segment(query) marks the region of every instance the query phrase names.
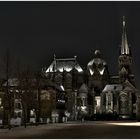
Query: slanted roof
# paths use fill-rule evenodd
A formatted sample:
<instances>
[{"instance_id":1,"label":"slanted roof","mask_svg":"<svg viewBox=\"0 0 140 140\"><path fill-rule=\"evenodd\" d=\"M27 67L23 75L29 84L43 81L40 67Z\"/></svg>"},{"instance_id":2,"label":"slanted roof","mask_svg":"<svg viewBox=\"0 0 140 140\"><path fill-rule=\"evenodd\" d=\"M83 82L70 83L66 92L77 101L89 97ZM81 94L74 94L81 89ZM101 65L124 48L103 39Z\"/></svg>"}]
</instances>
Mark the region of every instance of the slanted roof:
<instances>
[{"instance_id":1,"label":"slanted roof","mask_svg":"<svg viewBox=\"0 0 140 140\"><path fill-rule=\"evenodd\" d=\"M114 76L110 76L110 84L119 84L120 83L119 80L119 76L117 75L112 75Z\"/></svg>"},{"instance_id":2,"label":"slanted roof","mask_svg":"<svg viewBox=\"0 0 140 140\"><path fill-rule=\"evenodd\" d=\"M73 69L75 68L78 72L83 72L83 70L79 64L76 59L76 57L72 58L68 58L62 59L56 59L56 57L48 68L47 67L46 73L50 72L54 72L58 71L63 72L64 70L68 72L69 72Z\"/></svg>"},{"instance_id":3,"label":"slanted roof","mask_svg":"<svg viewBox=\"0 0 140 140\"><path fill-rule=\"evenodd\" d=\"M121 67L123 68L121 69L120 74L126 74L127 76L128 73L125 67Z\"/></svg>"},{"instance_id":4,"label":"slanted roof","mask_svg":"<svg viewBox=\"0 0 140 140\"><path fill-rule=\"evenodd\" d=\"M79 93L88 93L88 88L86 84L84 82L79 89Z\"/></svg>"},{"instance_id":5,"label":"slanted roof","mask_svg":"<svg viewBox=\"0 0 140 140\"><path fill-rule=\"evenodd\" d=\"M124 83L123 82L124 88L123 90L126 91L132 91L137 92L138 90L126 79Z\"/></svg>"},{"instance_id":6,"label":"slanted roof","mask_svg":"<svg viewBox=\"0 0 140 140\"><path fill-rule=\"evenodd\" d=\"M123 88L124 87L120 84L110 84L106 85L102 92L115 91L121 91Z\"/></svg>"},{"instance_id":7,"label":"slanted roof","mask_svg":"<svg viewBox=\"0 0 140 140\"><path fill-rule=\"evenodd\" d=\"M64 88L63 85L59 85L55 83L50 80L43 80L42 82L42 86L45 86L52 87L57 90L63 92L66 90Z\"/></svg>"},{"instance_id":8,"label":"slanted roof","mask_svg":"<svg viewBox=\"0 0 140 140\"><path fill-rule=\"evenodd\" d=\"M127 86L122 90L125 91L134 91L131 87Z\"/></svg>"}]
</instances>

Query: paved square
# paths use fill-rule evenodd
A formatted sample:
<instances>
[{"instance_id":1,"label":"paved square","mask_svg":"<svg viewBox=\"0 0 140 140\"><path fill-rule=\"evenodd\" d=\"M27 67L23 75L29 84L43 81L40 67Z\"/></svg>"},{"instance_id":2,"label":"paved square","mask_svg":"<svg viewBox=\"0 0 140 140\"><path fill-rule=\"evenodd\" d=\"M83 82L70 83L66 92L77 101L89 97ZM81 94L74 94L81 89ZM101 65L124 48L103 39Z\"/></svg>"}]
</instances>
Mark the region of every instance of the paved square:
<instances>
[{"instance_id":1,"label":"paved square","mask_svg":"<svg viewBox=\"0 0 140 140\"><path fill-rule=\"evenodd\" d=\"M89 122L80 123L82 122L72 122L56 124L49 124L37 126L28 126L27 128L21 127L13 128L10 130L4 129L0 129L0 138L35 138L33 139L39 138L37 139L41 138L50 139L48 138L55 139L86 139L90 138L92 139L96 138L96 139L100 138L105 139L107 138L108 139L112 138L113 139L123 138L132 139L140 138L140 122L120 121L91 121L93 122L87 121Z\"/></svg>"}]
</instances>

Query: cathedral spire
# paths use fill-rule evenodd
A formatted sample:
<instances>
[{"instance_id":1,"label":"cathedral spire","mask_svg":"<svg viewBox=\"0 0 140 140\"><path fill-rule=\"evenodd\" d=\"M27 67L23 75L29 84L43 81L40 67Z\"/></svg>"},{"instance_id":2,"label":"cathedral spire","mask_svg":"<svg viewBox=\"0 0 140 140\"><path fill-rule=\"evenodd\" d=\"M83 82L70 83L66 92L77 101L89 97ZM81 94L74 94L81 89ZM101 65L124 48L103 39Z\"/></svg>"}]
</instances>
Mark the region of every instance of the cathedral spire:
<instances>
[{"instance_id":1,"label":"cathedral spire","mask_svg":"<svg viewBox=\"0 0 140 140\"><path fill-rule=\"evenodd\" d=\"M131 54L129 52L129 48L127 38L126 31L126 27L125 16L123 16L123 26L122 39L121 50L121 54Z\"/></svg>"}]
</instances>

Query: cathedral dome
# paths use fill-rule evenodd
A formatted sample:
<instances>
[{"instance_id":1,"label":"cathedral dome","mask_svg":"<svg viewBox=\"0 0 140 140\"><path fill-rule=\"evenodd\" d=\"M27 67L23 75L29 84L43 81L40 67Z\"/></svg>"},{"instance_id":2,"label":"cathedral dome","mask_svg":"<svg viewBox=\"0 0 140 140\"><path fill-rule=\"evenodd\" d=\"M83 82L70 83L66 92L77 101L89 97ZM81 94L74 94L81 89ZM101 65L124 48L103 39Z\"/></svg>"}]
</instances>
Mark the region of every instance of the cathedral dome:
<instances>
[{"instance_id":1,"label":"cathedral dome","mask_svg":"<svg viewBox=\"0 0 140 140\"><path fill-rule=\"evenodd\" d=\"M94 55L100 57L101 55L101 54L100 50L95 50L94 54L96 54Z\"/></svg>"},{"instance_id":2,"label":"cathedral dome","mask_svg":"<svg viewBox=\"0 0 140 140\"><path fill-rule=\"evenodd\" d=\"M94 53L95 55L93 59L88 63L87 68L89 71L91 75L93 75L95 71L95 69L98 70L101 75L103 75L106 65L107 65L106 61L101 58L101 52L98 50L97 49Z\"/></svg>"}]
</instances>

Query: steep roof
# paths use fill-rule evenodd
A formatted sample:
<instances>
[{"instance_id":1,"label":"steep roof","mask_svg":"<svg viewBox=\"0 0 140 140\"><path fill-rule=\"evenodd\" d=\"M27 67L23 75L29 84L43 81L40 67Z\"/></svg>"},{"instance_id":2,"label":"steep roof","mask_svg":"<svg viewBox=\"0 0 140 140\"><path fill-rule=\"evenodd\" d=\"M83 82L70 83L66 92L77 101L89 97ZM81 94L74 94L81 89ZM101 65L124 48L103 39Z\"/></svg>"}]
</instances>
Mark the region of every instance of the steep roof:
<instances>
[{"instance_id":1,"label":"steep roof","mask_svg":"<svg viewBox=\"0 0 140 140\"><path fill-rule=\"evenodd\" d=\"M138 90L126 79L124 83L123 82L124 88L123 90L126 91L132 91L137 92Z\"/></svg>"},{"instance_id":2,"label":"steep roof","mask_svg":"<svg viewBox=\"0 0 140 140\"><path fill-rule=\"evenodd\" d=\"M123 88L124 87L120 84L110 84L106 85L102 92L115 91L121 91Z\"/></svg>"},{"instance_id":3,"label":"steep roof","mask_svg":"<svg viewBox=\"0 0 140 140\"><path fill-rule=\"evenodd\" d=\"M86 84L84 82L79 89L79 93L88 93L88 88Z\"/></svg>"},{"instance_id":4,"label":"steep roof","mask_svg":"<svg viewBox=\"0 0 140 140\"><path fill-rule=\"evenodd\" d=\"M128 80L124 80L126 81L122 84L110 84L106 85L102 92L115 91L130 91L137 92L138 91Z\"/></svg>"},{"instance_id":5,"label":"steep roof","mask_svg":"<svg viewBox=\"0 0 140 140\"><path fill-rule=\"evenodd\" d=\"M45 72L47 73L50 72L54 72L58 71L63 72L64 70L68 72L69 72L73 69L75 68L78 72L83 72L83 70L77 61L76 57L72 58L57 59L55 58L51 64L46 70Z\"/></svg>"},{"instance_id":6,"label":"steep roof","mask_svg":"<svg viewBox=\"0 0 140 140\"><path fill-rule=\"evenodd\" d=\"M126 74L127 76L128 73L125 67L121 67L123 68L121 69L120 74Z\"/></svg>"}]
</instances>

